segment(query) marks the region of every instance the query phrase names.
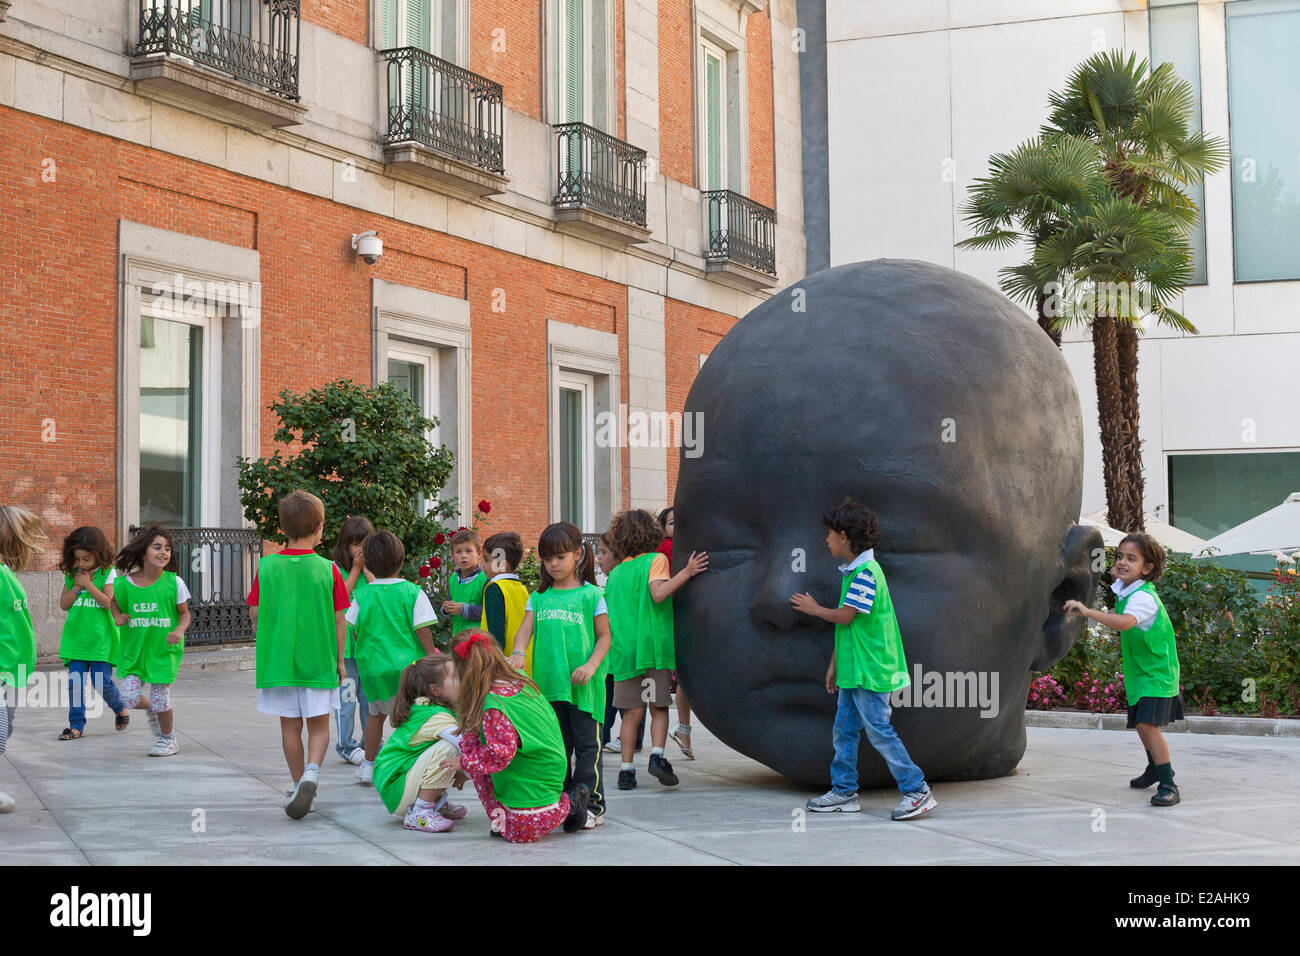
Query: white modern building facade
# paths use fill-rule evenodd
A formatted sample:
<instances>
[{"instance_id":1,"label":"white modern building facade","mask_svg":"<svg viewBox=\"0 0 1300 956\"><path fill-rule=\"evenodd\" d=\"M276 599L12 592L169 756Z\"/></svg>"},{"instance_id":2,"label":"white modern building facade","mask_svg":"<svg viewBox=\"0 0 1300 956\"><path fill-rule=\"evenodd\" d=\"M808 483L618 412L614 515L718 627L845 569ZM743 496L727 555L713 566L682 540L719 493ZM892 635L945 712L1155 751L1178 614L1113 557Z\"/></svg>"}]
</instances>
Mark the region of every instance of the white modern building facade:
<instances>
[{"instance_id":1,"label":"white modern building facade","mask_svg":"<svg viewBox=\"0 0 1300 956\"><path fill-rule=\"evenodd\" d=\"M1208 178L1203 187L1203 226L1193 238L1198 276L1175 307L1195 322L1197 336L1148 326L1140 350L1141 438L1145 447L1146 509L1199 536L1208 537L1266 510L1300 487L1300 206L1300 0L1202 0L1198 3L1131 0L827 0L799 5L809 47L824 50L825 111L814 105L821 66L813 56L804 64L805 188L809 270L879 257L920 259L956 268L996 287L998 268L1023 261L1024 249L986 253L954 247L970 234L959 213L973 179L987 174L987 158L1032 137L1046 118L1048 92L1062 87L1075 66L1095 52L1119 48L1156 62L1170 61L1196 89L1201 128L1229 142L1232 166ZM1105 507L1090 341L1086 327L1067 331L1062 349L1078 387L1086 430L1083 513Z\"/></svg>"}]
</instances>

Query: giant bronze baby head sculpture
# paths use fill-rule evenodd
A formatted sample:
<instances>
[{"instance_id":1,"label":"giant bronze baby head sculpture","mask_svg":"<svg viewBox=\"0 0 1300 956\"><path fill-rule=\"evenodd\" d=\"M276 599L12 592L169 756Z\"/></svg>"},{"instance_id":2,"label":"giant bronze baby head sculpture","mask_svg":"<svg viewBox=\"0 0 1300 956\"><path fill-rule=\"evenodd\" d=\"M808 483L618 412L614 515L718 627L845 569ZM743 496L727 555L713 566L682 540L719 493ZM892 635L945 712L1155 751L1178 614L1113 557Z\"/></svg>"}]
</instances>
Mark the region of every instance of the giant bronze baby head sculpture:
<instances>
[{"instance_id":1,"label":"giant bronze baby head sculpture","mask_svg":"<svg viewBox=\"0 0 1300 956\"><path fill-rule=\"evenodd\" d=\"M1068 597L1089 601L1096 583L1100 535L1076 524L1081 501L1082 425L1078 398L1064 358L1035 323L1000 294L967 275L920 261L875 260L821 271L773 297L743 318L707 358L684 405L702 427L698 458L683 455L676 490L675 566L697 549L709 552L711 567L675 597L679 675L702 722L725 743L782 773L818 785L828 780L835 699L822 686L833 643L832 626L791 608L790 595L807 591L829 608L839 604L840 573L826 546L821 514L847 496L874 509L882 531L875 555L884 570L901 630L912 686L895 695L894 723L913 758L931 780L983 778L1011 773L1025 750L1024 710L1031 670L1045 669L1064 655L1082 629L1083 618L1064 618L1060 606ZM884 762L864 743L859 752L862 787L891 785Z\"/></svg>"}]
</instances>

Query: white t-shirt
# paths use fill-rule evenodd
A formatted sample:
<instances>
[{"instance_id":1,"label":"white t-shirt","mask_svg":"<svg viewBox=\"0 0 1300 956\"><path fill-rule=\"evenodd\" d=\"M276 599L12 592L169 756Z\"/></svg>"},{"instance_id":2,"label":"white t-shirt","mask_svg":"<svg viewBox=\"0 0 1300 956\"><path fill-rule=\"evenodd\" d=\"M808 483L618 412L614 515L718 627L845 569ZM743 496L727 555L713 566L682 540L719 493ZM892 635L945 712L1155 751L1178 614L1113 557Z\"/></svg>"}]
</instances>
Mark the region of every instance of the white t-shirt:
<instances>
[{"instance_id":1,"label":"white t-shirt","mask_svg":"<svg viewBox=\"0 0 1300 956\"><path fill-rule=\"evenodd\" d=\"M192 596L183 578L177 574L177 604L185 603L189 601ZM114 581L116 576L114 572L110 572L110 575L106 581L105 586ZM143 587L136 582L132 576L126 575L128 581L133 585L137 587Z\"/></svg>"},{"instance_id":2,"label":"white t-shirt","mask_svg":"<svg viewBox=\"0 0 1300 956\"><path fill-rule=\"evenodd\" d=\"M413 609L412 629L430 626L438 622L438 618L426 593L420 588ZM345 616L347 622L355 626L359 615L359 605L354 599ZM370 582L370 586L380 586L398 583L403 579L397 578L377 579Z\"/></svg>"},{"instance_id":3,"label":"white t-shirt","mask_svg":"<svg viewBox=\"0 0 1300 956\"><path fill-rule=\"evenodd\" d=\"M1136 627L1143 631L1149 630L1158 615L1158 607L1155 599L1149 592L1142 591L1136 594L1145 582L1140 579L1132 584L1126 587L1119 581L1114 582L1111 587L1117 598L1122 599L1128 596L1128 601L1122 613L1136 617Z\"/></svg>"}]
</instances>

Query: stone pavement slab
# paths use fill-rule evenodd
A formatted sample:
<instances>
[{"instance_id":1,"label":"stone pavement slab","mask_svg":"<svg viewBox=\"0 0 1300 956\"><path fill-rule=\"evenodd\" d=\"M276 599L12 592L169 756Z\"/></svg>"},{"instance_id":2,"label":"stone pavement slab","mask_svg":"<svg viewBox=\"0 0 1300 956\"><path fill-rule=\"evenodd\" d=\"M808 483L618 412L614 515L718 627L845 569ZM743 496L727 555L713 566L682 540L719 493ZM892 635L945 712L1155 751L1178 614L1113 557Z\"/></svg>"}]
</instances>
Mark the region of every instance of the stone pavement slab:
<instances>
[{"instance_id":1,"label":"stone pavement slab","mask_svg":"<svg viewBox=\"0 0 1300 956\"><path fill-rule=\"evenodd\" d=\"M696 732L697 761L686 761L670 742L668 755L683 782L665 789L646 773L646 754L638 755L638 789L616 790L617 758L606 754L607 824L593 833L551 835L535 846L513 847L487 837L488 822L470 787L461 795L471 814L449 834L411 833L385 812L373 788L363 787L330 749L314 811L305 821L290 821L279 807L287 782L276 719L256 712L253 674L245 670L184 669L173 691L181 753L165 760L144 756L153 742L141 712L126 732L115 734L108 714L92 721L82 741L56 741L67 720L64 708L20 708L7 754L0 761L0 788L16 796L18 811L0 818L0 841L8 865L440 864L444 863L744 865L793 864L1174 864L1247 865L1300 863L1300 830L1291 796L1300 791L1300 738L1184 734L1170 740L1184 802L1173 809L1152 808L1148 791L1131 791L1126 782L1144 762L1136 734L1030 727L1028 749L1017 774L996 780L934 784L940 807L923 820L897 824L888 817L899 796L883 789L862 794L862 814L808 814L802 808L811 791L727 748L699 726ZM1263 781L1274 798L1260 799Z\"/></svg>"}]
</instances>

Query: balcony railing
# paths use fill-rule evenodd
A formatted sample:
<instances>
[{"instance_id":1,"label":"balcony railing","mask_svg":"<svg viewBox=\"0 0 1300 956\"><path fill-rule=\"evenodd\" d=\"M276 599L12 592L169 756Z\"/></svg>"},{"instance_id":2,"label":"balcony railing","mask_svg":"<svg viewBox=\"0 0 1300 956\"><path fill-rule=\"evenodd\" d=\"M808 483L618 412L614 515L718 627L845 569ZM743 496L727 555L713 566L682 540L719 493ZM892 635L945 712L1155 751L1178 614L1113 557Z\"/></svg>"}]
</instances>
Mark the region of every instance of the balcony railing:
<instances>
[{"instance_id":1,"label":"balcony railing","mask_svg":"<svg viewBox=\"0 0 1300 956\"><path fill-rule=\"evenodd\" d=\"M776 214L773 210L731 190L710 190L703 193L706 206L708 241L705 255L707 260L738 263L771 275L776 274L775 235Z\"/></svg>"},{"instance_id":2,"label":"balcony railing","mask_svg":"<svg viewBox=\"0 0 1300 956\"><path fill-rule=\"evenodd\" d=\"M187 646L208 645L250 641L254 639L254 631L246 601L263 547L260 533L251 529L177 527L166 529L173 538L180 576L186 583L192 595L190 602L191 624L184 639ZM132 526L129 533L133 536L141 529Z\"/></svg>"},{"instance_id":3,"label":"balcony railing","mask_svg":"<svg viewBox=\"0 0 1300 956\"><path fill-rule=\"evenodd\" d=\"M561 208L586 208L643 227L646 223L646 152L584 123L569 123L553 126L556 133L558 178L554 206Z\"/></svg>"},{"instance_id":4,"label":"balcony railing","mask_svg":"<svg viewBox=\"0 0 1300 956\"><path fill-rule=\"evenodd\" d=\"M134 55L172 54L186 58L281 97L295 101L299 99L300 0L139 0L139 40Z\"/></svg>"},{"instance_id":5,"label":"balcony railing","mask_svg":"<svg viewBox=\"0 0 1300 956\"><path fill-rule=\"evenodd\" d=\"M406 47L380 51L387 64L387 131L380 139L384 145L414 141L452 158L493 173L503 173L503 130L504 118L502 86L418 48Z\"/></svg>"}]
</instances>

